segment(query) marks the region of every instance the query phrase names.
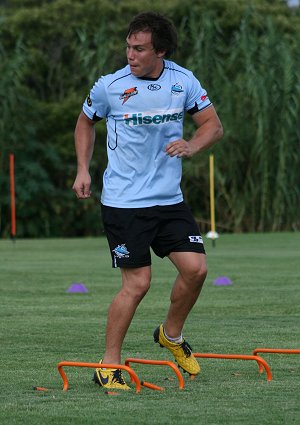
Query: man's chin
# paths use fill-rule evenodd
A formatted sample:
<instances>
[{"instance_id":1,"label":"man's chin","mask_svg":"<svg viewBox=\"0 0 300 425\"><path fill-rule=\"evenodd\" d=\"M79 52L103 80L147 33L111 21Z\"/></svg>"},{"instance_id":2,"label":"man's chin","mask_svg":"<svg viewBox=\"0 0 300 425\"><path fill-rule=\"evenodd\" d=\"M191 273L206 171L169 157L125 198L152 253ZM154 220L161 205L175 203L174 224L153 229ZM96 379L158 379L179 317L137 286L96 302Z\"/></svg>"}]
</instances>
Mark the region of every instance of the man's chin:
<instances>
[{"instance_id":1,"label":"man's chin","mask_svg":"<svg viewBox=\"0 0 300 425\"><path fill-rule=\"evenodd\" d=\"M141 75L141 73L138 67L132 67L131 65L130 70L131 70L131 74L137 77L140 77Z\"/></svg>"}]
</instances>

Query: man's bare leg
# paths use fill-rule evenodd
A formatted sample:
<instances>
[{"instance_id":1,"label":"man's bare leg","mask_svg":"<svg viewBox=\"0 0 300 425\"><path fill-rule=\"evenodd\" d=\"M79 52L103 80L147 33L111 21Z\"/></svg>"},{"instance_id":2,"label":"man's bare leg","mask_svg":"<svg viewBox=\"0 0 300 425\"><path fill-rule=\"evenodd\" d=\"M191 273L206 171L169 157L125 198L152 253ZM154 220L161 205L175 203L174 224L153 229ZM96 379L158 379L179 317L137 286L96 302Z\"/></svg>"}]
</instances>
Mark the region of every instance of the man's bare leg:
<instances>
[{"instance_id":1,"label":"man's bare leg","mask_svg":"<svg viewBox=\"0 0 300 425\"><path fill-rule=\"evenodd\" d=\"M170 298L171 302L167 316L164 325L164 329L169 337L174 338L180 336L186 319L188 315L198 298L207 274L205 255L192 252L174 252L169 255L170 259L176 267L179 273L175 281Z\"/></svg>"},{"instance_id":2,"label":"man's bare leg","mask_svg":"<svg viewBox=\"0 0 300 425\"><path fill-rule=\"evenodd\" d=\"M150 287L151 275L151 266L136 268L121 268L122 282L122 287L111 303L108 312L106 331L106 348L102 363L121 363L121 350L124 339L138 305L145 295Z\"/></svg>"}]
</instances>

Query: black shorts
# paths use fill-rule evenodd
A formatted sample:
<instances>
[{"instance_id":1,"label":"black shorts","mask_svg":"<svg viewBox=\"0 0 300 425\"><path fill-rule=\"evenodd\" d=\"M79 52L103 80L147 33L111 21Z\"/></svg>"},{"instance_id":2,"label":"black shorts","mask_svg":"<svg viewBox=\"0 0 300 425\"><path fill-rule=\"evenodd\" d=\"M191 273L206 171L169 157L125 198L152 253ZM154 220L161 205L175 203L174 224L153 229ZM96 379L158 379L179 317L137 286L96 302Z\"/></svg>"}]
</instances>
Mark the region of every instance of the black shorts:
<instances>
[{"instance_id":1,"label":"black shorts","mask_svg":"<svg viewBox=\"0 0 300 425\"><path fill-rule=\"evenodd\" d=\"M151 265L151 261L150 246L156 255L162 258L168 255L172 252L190 252L205 253L203 242L199 229L194 219L190 210L184 202L168 206L158 206L142 208L118 208L101 205L103 222L111 253L113 267L136 268Z\"/></svg>"}]
</instances>

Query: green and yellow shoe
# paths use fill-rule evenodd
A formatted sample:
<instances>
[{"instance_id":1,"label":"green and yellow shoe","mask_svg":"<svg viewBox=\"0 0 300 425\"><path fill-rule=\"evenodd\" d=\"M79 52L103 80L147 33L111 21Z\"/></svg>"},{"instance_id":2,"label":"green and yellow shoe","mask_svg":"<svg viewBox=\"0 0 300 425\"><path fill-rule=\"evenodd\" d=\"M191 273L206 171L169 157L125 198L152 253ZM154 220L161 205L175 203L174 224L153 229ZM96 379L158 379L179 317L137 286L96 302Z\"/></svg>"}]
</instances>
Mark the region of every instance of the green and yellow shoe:
<instances>
[{"instance_id":1,"label":"green and yellow shoe","mask_svg":"<svg viewBox=\"0 0 300 425\"><path fill-rule=\"evenodd\" d=\"M106 389L113 390L117 390L115 389L122 390L129 390L131 389L126 383L123 377L121 369L99 368L97 368L94 374L93 381L97 384ZM100 364L103 363L101 359Z\"/></svg>"},{"instance_id":2,"label":"green and yellow shoe","mask_svg":"<svg viewBox=\"0 0 300 425\"><path fill-rule=\"evenodd\" d=\"M163 325L161 325L155 329L153 336L155 342L160 344L161 347L164 347L171 351L175 358L175 359L180 367L191 375L197 375L200 371L200 367L192 352L192 349L185 339L180 343L174 343L170 341L166 338L164 334Z\"/></svg>"}]
</instances>

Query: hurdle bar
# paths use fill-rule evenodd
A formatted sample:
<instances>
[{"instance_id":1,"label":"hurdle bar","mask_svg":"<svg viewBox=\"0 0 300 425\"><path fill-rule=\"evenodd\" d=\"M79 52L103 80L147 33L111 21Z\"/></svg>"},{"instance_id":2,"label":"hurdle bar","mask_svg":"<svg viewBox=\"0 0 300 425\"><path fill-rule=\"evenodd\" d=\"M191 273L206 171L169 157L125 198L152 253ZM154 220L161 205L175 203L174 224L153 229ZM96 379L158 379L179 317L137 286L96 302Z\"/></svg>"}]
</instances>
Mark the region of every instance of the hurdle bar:
<instances>
[{"instance_id":1,"label":"hurdle bar","mask_svg":"<svg viewBox=\"0 0 300 425\"><path fill-rule=\"evenodd\" d=\"M266 370L267 380L270 381L272 380L272 374L269 366L265 360L259 356L257 355L252 355L230 354L225 354L205 353L193 353L194 357L199 358L214 358L223 359L244 360L252 360L256 361L259 367L259 370Z\"/></svg>"},{"instance_id":2,"label":"hurdle bar","mask_svg":"<svg viewBox=\"0 0 300 425\"><path fill-rule=\"evenodd\" d=\"M282 349L276 348L278 349L270 348L257 348L253 350L253 355L257 357L257 353L261 353L278 354L300 354L300 349ZM259 367L259 372L262 373L263 371L263 370L260 364Z\"/></svg>"},{"instance_id":3,"label":"hurdle bar","mask_svg":"<svg viewBox=\"0 0 300 425\"><path fill-rule=\"evenodd\" d=\"M146 359L132 358L128 358L125 360L125 364L127 367L131 363L135 363L153 365L167 366L171 368L175 373L177 377L180 389L184 389L184 380L179 370L175 364L173 362L164 360L156 360Z\"/></svg>"},{"instance_id":4,"label":"hurdle bar","mask_svg":"<svg viewBox=\"0 0 300 425\"><path fill-rule=\"evenodd\" d=\"M100 367L99 363L78 362L66 361L61 361L57 366L59 372L63 380L63 391L68 391L69 383L66 375L62 367L82 367L93 368L95 369ZM139 393L141 390L141 383L138 377L131 367L126 366L128 365L117 364L113 364L101 363L101 368L121 369L125 371L129 374L131 381L135 383L136 387L136 393Z\"/></svg>"}]
</instances>

